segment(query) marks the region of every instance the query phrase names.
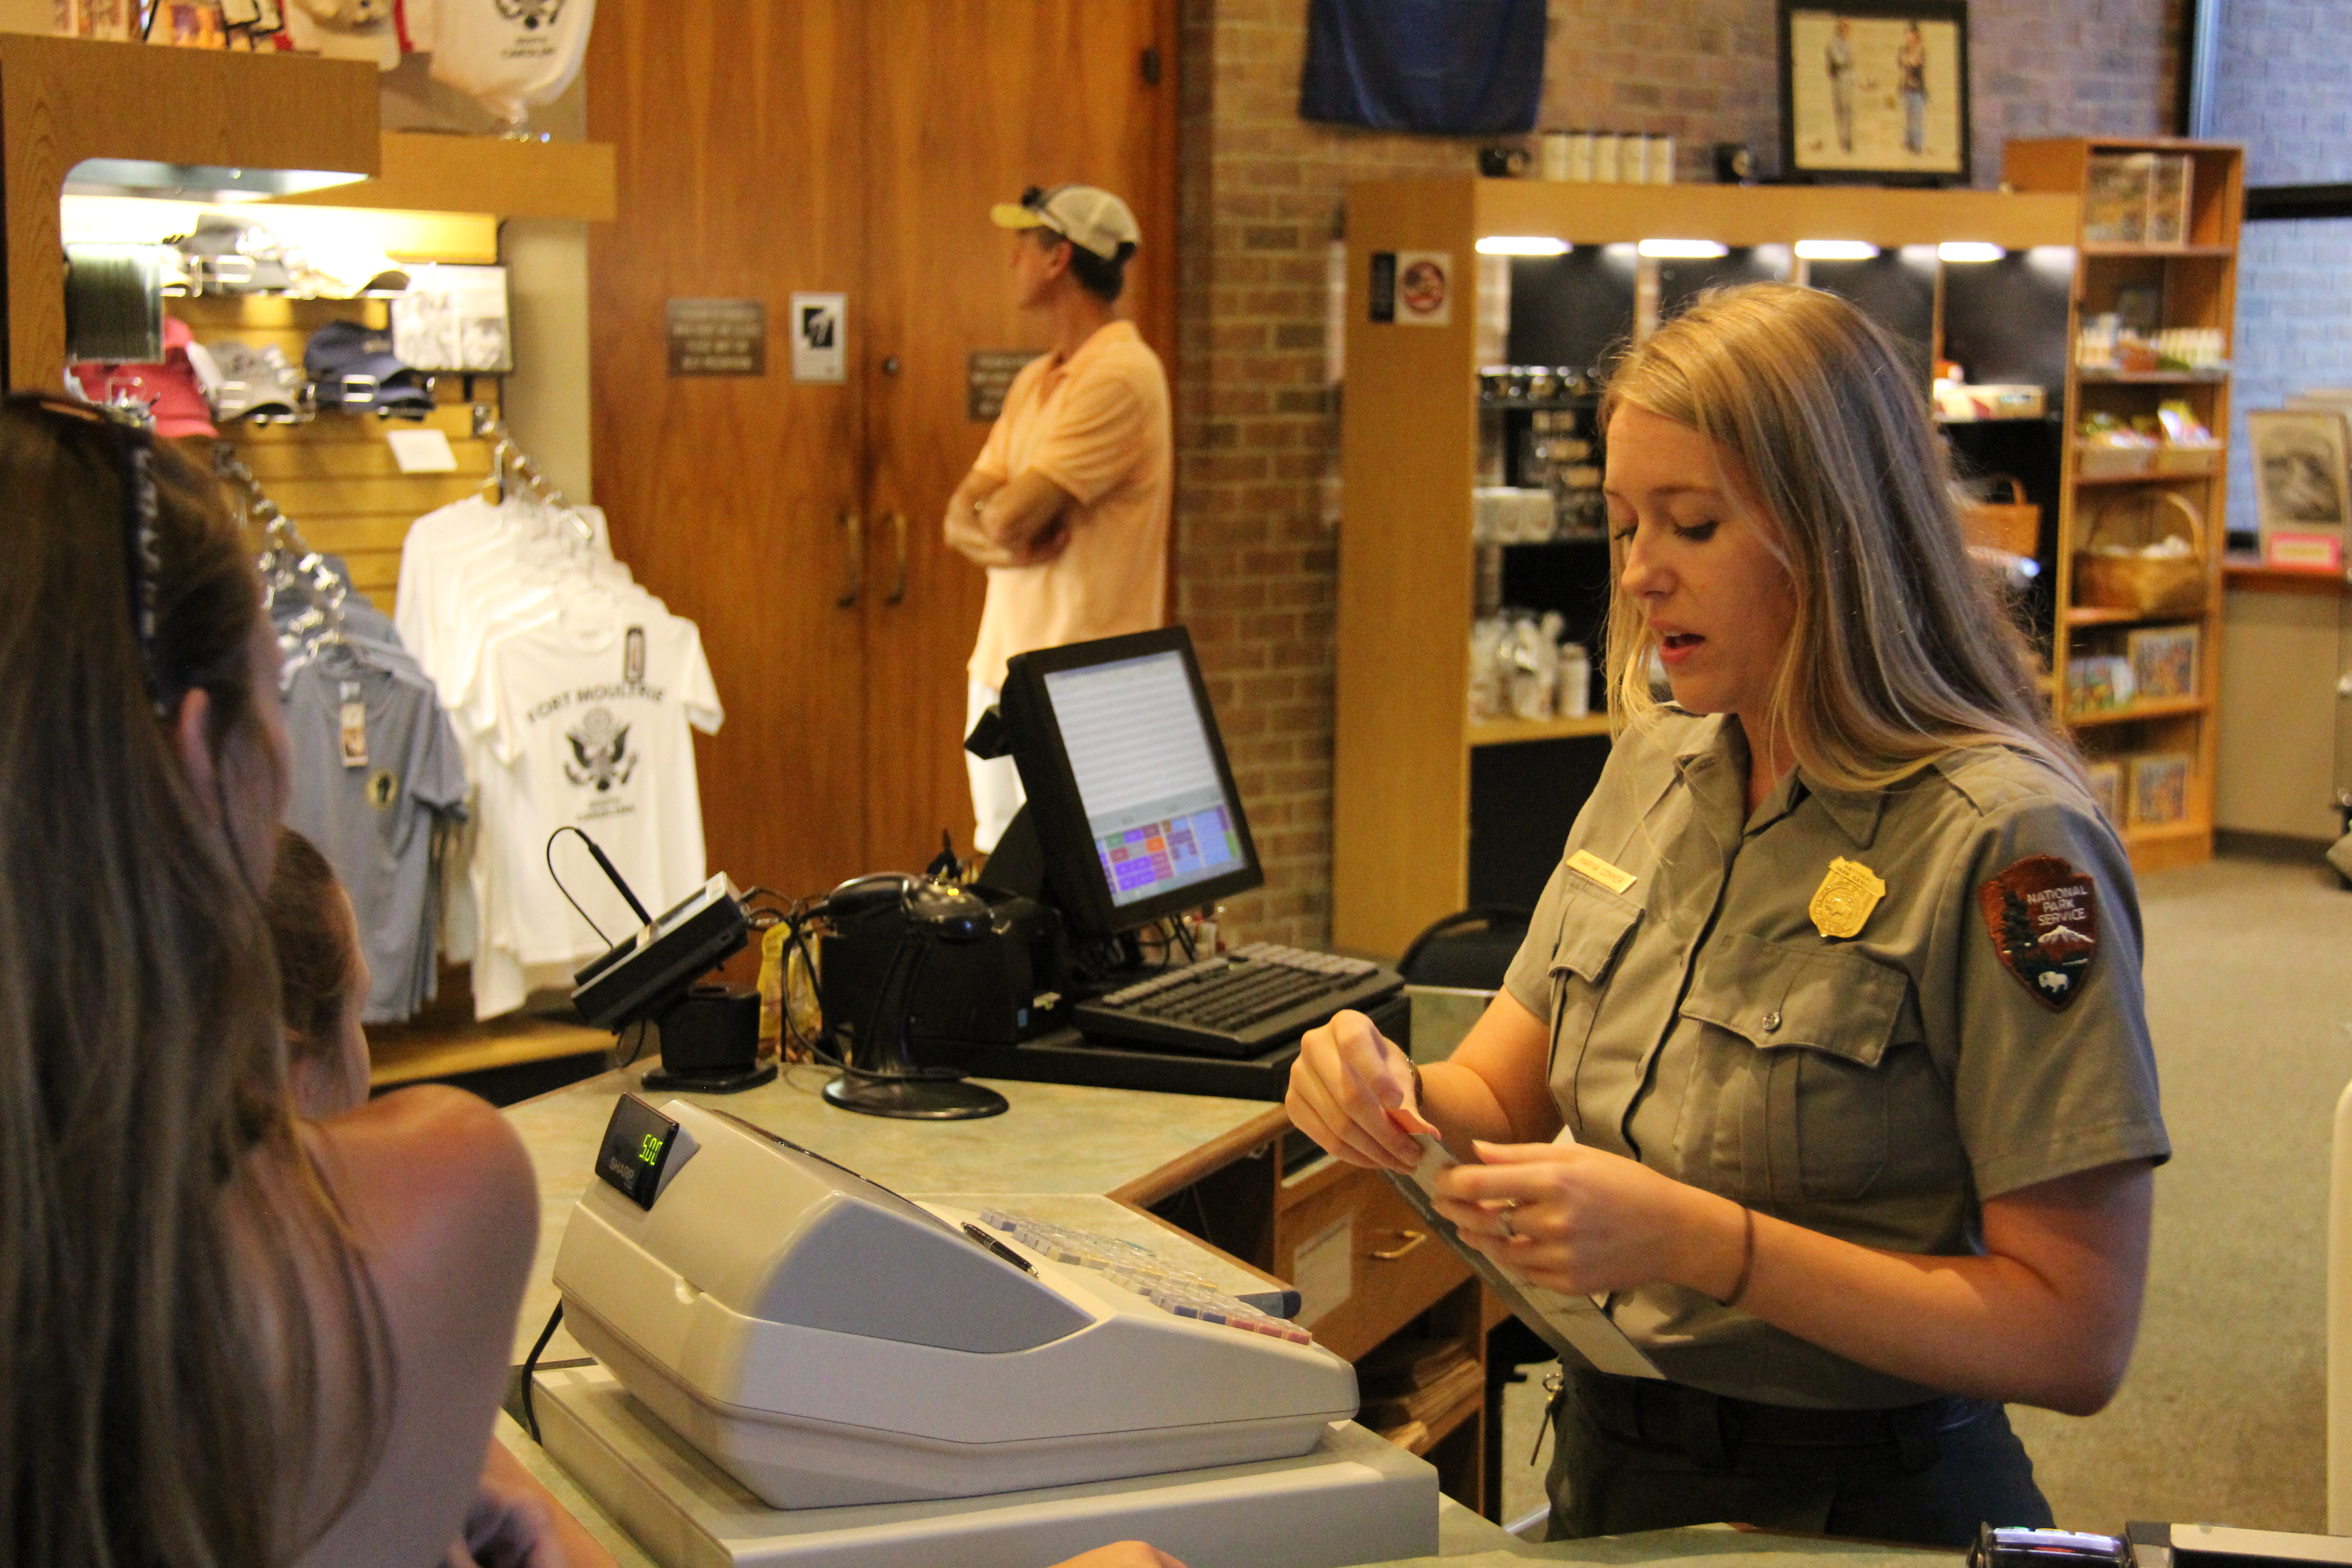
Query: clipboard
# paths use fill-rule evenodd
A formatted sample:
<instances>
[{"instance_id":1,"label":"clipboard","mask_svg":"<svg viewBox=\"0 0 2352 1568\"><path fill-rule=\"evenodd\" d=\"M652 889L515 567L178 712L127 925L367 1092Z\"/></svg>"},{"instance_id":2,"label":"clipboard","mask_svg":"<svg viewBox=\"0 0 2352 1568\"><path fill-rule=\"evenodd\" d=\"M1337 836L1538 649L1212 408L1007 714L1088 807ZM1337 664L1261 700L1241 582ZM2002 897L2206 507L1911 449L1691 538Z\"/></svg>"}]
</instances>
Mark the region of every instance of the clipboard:
<instances>
[{"instance_id":1,"label":"clipboard","mask_svg":"<svg viewBox=\"0 0 2352 1568\"><path fill-rule=\"evenodd\" d=\"M1412 1173L1385 1173L1410 1205L1538 1336L1566 1361L1581 1363L1606 1373L1664 1381L1664 1375L1606 1314L1601 1298L1557 1292L1510 1279L1483 1253L1461 1241L1456 1227L1435 1210L1433 1201L1435 1176L1460 1163L1439 1141L1426 1134L1412 1135L1423 1156Z\"/></svg>"}]
</instances>

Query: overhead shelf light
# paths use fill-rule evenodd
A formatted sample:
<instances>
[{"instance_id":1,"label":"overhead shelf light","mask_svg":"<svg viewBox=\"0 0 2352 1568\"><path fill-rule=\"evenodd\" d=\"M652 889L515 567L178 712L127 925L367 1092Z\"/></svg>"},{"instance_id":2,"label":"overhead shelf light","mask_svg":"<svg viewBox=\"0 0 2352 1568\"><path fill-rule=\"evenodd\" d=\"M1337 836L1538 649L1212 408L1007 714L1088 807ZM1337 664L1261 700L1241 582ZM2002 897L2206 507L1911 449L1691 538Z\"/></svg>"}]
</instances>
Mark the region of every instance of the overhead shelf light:
<instances>
[{"instance_id":1,"label":"overhead shelf light","mask_svg":"<svg viewBox=\"0 0 2352 1568\"><path fill-rule=\"evenodd\" d=\"M179 164L142 160L95 158L83 161L68 173L64 193L78 195L129 195L215 202L257 201L355 184L368 176L357 172L251 168Z\"/></svg>"},{"instance_id":2,"label":"overhead shelf light","mask_svg":"<svg viewBox=\"0 0 2352 1568\"><path fill-rule=\"evenodd\" d=\"M1479 238L1475 243L1477 252L1484 255L1516 257L1556 257L1567 254L1573 248L1568 242L1555 237L1533 236L1491 236Z\"/></svg>"},{"instance_id":3,"label":"overhead shelf light","mask_svg":"<svg viewBox=\"0 0 2352 1568\"><path fill-rule=\"evenodd\" d=\"M1987 242L1953 241L1938 244L1937 254L1940 260L1947 263L1988 263L2001 260L2006 253L2001 246Z\"/></svg>"},{"instance_id":4,"label":"overhead shelf light","mask_svg":"<svg viewBox=\"0 0 2352 1568\"><path fill-rule=\"evenodd\" d=\"M1727 247L1721 243L1708 240L1678 238L1649 238L1639 241L1638 251L1643 258L1661 259L1710 259L1722 258L1727 254Z\"/></svg>"},{"instance_id":5,"label":"overhead shelf light","mask_svg":"<svg viewBox=\"0 0 2352 1568\"><path fill-rule=\"evenodd\" d=\"M1810 261L1862 261L1874 259L1881 252L1875 244L1855 240L1824 239L1799 239L1794 246L1795 256Z\"/></svg>"}]
</instances>

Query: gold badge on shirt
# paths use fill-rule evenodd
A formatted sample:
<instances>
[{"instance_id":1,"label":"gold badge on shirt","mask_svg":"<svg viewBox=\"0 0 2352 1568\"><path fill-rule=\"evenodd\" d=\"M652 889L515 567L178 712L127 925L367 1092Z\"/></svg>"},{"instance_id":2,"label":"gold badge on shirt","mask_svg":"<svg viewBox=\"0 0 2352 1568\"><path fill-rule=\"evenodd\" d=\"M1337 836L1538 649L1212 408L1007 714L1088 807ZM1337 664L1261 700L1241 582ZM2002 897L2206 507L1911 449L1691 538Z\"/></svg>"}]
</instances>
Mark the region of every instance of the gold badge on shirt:
<instances>
[{"instance_id":1,"label":"gold badge on shirt","mask_svg":"<svg viewBox=\"0 0 2352 1568\"><path fill-rule=\"evenodd\" d=\"M1824 939L1847 939L1858 935L1887 890L1886 884L1864 865L1840 858L1833 858L1808 909L1810 916Z\"/></svg>"}]
</instances>

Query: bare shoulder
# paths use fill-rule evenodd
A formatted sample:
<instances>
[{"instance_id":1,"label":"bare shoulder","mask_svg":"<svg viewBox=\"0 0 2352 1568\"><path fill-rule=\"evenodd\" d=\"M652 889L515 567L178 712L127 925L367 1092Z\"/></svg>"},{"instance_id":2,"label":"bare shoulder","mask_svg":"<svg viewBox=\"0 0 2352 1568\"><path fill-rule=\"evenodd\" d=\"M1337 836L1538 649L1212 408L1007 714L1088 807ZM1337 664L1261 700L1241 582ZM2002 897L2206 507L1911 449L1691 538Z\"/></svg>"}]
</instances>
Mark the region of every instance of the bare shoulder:
<instances>
[{"instance_id":1,"label":"bare shoulder","mask_svg":"<svg viewBox=\"0 0 2352 1568\"><path fill-rule=\"evenodd\" d=\"M316 1126L322 1163L352 1218L383 1245L426 1216L446 1215L490 1243L511 1238L519 1224L526 1243L536 1228L536 1177L521 1141L499 1112L477 1096L442 1086L420 1086L387 1095Z\"/></svg>"},{"instance_id":2,"label":"bare shoulder","mask_svg":"<svg viewBox=\"0 0 2352 1568\"><path fill-rule=\"evenodd\" d=\"M308 1129L306 1135L365 1264L390 1363L389 1404L371 1413L378 1440L373 1469L304 1554L304 1563L394 1564L433 1561L454 1532L477 1484L510 1350L515 1316L535 1247L538 1219L536 1184L528 1154L502 1115L478 1098L443 1087L402 1090Z\"/></svg>"}]
</instances>

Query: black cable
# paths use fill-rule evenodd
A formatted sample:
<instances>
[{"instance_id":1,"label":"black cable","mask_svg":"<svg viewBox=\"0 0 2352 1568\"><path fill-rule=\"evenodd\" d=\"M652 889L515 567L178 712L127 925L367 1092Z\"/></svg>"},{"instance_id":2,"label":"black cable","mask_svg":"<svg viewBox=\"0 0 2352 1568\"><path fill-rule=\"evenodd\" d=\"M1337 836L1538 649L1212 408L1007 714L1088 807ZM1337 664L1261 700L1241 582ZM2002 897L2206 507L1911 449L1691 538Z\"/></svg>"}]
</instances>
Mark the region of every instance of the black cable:
<instances>
[{"instance_id":1,"label":"black cable","mask_svg":"<svg viewBox=\"0 0 2352 1568\"><path fill-rule=\"evenodd\" d=\"M605 934L563 884L552 863L552 845L562 833L572 832L593 847L587 836L575 826L566 824L551 833L544 847L544 858L552 880L558 889L595 933L609 947L613 945L612 940Z\"/></svg>"},{"instance_id":2,"label":"black cable","mask_svg":"<svg viewBox=\"0 0 2352 1568\"><path fill-rule=\"evenodd\" d=\"M562 1304L560 1298L542 1331L530 1352L521 1369L520 1400L526 1426L533 1441L543 1445L533 1405L533 1383L537 1363L561 1321L562 1315Z\"/></svg>"}]
</instances>

